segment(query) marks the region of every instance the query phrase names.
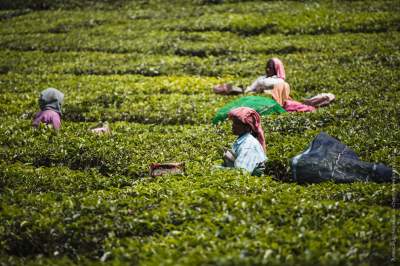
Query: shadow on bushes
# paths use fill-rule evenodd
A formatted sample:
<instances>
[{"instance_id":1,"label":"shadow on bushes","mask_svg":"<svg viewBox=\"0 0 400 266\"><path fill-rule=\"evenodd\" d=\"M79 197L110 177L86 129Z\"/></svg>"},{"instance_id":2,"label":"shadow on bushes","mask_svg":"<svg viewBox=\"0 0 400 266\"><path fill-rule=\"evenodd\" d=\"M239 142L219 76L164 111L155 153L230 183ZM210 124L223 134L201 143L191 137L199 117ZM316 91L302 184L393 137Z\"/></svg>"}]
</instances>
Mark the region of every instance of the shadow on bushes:
<instances>
[{"instance_id":1,"label":"shadow on bushes","mask_svg":"<svg viewBox=\"0 0 400 266\"><path fill-rule=\"evenodd\" d=\"M83 122L87 121L87 119L84 114L90 111L88 106L91 106L89 105L66 105L64 108L63 115L63 119L67 120L68 121L79 122Z\"/></svg>"},{"instance_id":2,"label":"shadow on bushes","mask_svg":"<svg viewBox=\"0 0 400 266\"><path fill-rule=\"evenodd\" d=\"M164 75L169 73L162 71L162 70L150 67L139 67L141 68L131 69L122 70L120 69L81 69L77 68L73 69L70 71L66 71L62 72L65 74L82 75L141 75L151 77Z\"/></svg>"},{"instance_id":3,"label":"shadow on bushes","mask_svg":"<svg viewBox=\"0 0 400 266\"><path fill-rule=\"evenodd\" d=\"M30 12L29 10L23 9L24 10L11 11L4 13L0 15L0 21L14 18L15 17L21 16L26 14ZM2 2L0 2L0 7L2 4Z\"/></svg>"},{"instance_id":4,"label":"shadow on bushes","mask_svg":"<svg viewBox=\"0 0 400 266\"><path fill-rule=\"evenodd\" d=\"M49 33L67 33L74 29L78 29L79 28L84 29L88 29L93 28L97 26L99 26L105 23L105 21L103 20L96 20L93 19L79 23L71 24L67 24L61 23L54 27L48 30Z\"/></svg>"},{"instance_id":5,"label":"shadow on bushes","mask_svg":"<svg viewBox=\"0 0 400 266\"><path fill-rule=\"evenodd\" d=\"M0 74L6 74L11 71L10 67L8 66L2 65L4 66L0 66Z\"/></svg>"},{"instance_id":6,"label":"shadow on bushes","mask_svg":"<svg viewBox=\"0 0 400 266\"><path fill-rule=\"evenodd\" d=\"M213 48L207 49L191 49L179 48L174 51L175 56L176 55L181 56L195 56L203 58L205 57L212 56L216 56L227 55L232 53L232 51L225 49L211 49Z\"/></svg>"},{"instance_id":7,"label":"shadow on bushes","mask_svg":"<svg viewBox=\"0 0 400 266\"><path fill-rule=\"evenodd\" d=\"M109 9L122 6L127 1L125 0L67 0L4 0L0 2L0 9L28 9L37 10L60 9L58 8L64 9L89 8L93 7L100 8Z\"/></svg>"},{"instance_id":8,"label":"shadow on bushes","mask_svg":"<svg viewBox=\"0 0 400 266\"><path fill-rule=\"evenodd\" d=\"M268 160L265 165L265 172L264 170L265 175L271 176L273 179L284 182L292 182L291 175L290 167L289 167L288 163L283 162L278 160Z\"/></svg>"}]
</instances>

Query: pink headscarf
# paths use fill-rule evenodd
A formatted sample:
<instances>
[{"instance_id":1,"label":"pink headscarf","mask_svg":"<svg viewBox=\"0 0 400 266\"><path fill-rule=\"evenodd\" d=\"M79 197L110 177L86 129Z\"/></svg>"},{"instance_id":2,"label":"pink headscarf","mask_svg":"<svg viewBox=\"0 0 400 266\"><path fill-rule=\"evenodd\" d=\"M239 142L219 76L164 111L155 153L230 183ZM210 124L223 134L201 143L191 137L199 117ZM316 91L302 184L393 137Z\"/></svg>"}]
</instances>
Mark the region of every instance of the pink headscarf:
<instances>
[{"instance_id":1,"label":"pink headscarf","mask_svg":"<svg viewBox=\"0 0 400 266\"><path fill-rule=\"evenodd\" d=\"M228 117L231 119L234 117L241 121L241 122L250 126L252 130L252 132L256 134L256 137L265 152L266 148L264 134L263 130L261 126L260 115L254 110L250 108L246 107L240 107L232 110L228 113Z\"/></svg>"},{"instance_id":2,"label":"pink headscarf","mask_svg":"<svg viewBox=\"0 0 400 266\"><path fill-rule=\"evenodd\" d=\"M273 63L274 61L274 66L277 77L282 79L285 80L286 76L285 77L285 72L283 64L280 59L276 58L272 58Z\"/></svg>"}]
</instances>

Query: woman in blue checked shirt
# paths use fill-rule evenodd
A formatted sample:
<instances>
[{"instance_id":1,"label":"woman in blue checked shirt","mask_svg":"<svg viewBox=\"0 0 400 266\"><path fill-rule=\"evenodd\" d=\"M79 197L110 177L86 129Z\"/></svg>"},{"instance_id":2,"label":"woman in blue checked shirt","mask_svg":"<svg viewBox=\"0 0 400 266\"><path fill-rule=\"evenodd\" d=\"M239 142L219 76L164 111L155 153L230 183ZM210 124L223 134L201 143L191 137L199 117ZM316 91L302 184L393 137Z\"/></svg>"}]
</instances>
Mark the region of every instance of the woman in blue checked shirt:
<instances>
[{"instance_id":1,"label":"woman in blue checked shirt","mask_svg":"<svg viewBox=\"0 0 400 266\"><path fill-rule=\"evenodd\" d=\"M258 176L262 175L265 168L264 162L268 159L265 155L265 142L263 130L261 126L259 114L253 109L246 107L240 107L230 111L228 116L232 121L232 133L238 136L237 140L232 144L232 149L225 152L223 157L224 161L223 167L231 167L244 169L251 173Z\"/></svg>"}]
</instances>

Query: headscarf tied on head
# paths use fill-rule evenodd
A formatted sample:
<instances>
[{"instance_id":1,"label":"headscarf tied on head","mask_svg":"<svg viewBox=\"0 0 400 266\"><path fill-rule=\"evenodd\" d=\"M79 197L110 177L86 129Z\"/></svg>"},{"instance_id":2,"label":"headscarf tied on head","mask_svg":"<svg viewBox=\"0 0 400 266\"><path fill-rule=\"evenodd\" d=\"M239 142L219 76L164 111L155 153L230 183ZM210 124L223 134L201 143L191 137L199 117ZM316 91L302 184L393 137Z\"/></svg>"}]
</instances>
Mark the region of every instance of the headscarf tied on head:
<instances>
[{"instance_id":1,"label":"headscarf tied on head","mask_svg":"<svg viewBox=\"0 0 400 266\"><path fill-rule=\"evenodd\" d=\"M61 115L62 114L61 110L61 106L63 102L64 98L64 94L58 90L54 88L47 88L40 93L39 101L39 105L42 111L47 110L52 110L60 114Z\"/></svg>"},{"instance_id":2,"label":"headscarf tied on head","mask_svg":"<svg viewBox=\"0 0 400 266\"><path fill-rule=\"evenodd\" d=\"M261 126L261 122L260 115L254 110L250 108L246 107L240 107L232 110L228 113L228 117L231 119L234 117L241 121L243 123L250 126L253 134L255 134L257 139L265 152L266 148L264 134L263 130Z\"/></svg>"},{"instance_id":3,"label":"headscarf tied on head","mask_svg":"<svg viewBox=\"0 0 400 266\"><path fill-rule=\"evenodd\" d=\"M283 64L280 59L276 58L272 58L273 63L274 61L274 66L275 72L278 78L282 78L281 79L285 80L286 76L285 77L285 72Z\"/></svg>"}]
</instances>

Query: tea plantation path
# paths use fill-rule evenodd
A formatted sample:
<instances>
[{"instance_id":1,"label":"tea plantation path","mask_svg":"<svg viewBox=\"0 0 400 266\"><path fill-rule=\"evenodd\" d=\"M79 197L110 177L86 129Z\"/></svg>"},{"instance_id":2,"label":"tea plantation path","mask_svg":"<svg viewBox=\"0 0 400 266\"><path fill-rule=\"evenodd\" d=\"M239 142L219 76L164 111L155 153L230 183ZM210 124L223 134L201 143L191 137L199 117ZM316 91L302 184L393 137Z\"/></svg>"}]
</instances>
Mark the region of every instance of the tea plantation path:
<instances>
[{"instance_id":1,"label":"tea plantation path","mask_svg":"<svg viewBox=\"0 0 400 266\"><path fill-rule=\"evenodd\" d=\"M400 87L400 6L398 1L213 1L209 0L177 1L75 1L19 1L4 0L0 5L0 265L380 265L396 265L400 257L400 236L399 185L370 183L301 185L278 181L274 177L287 177L288 159L303 151L316 134L323 131L338 138L352 148L364 161L381 162L400 170ZM332 92L338 97L336 102L313 113L280 115L263 118L268 156L276 171L273 176L253 177L238 171L214 171L212 166L221 162L221 151L235 140L228 122L213 127L210 120L219 108L236 97L214 95L212 85L227 82L245 86L264 72L266 58L279 57L284 63L294 99L301 99L322 92ZM37 100L39 91L53 86L66 94L62 127L60 134L31 128L31 118L38 109ZM148 167L151 162L181 161L186 163L186 175L149 178ZM102 120L110 121L113 134L109 137L88 134L87 129Z\"/></svg>"}]
</instances>

